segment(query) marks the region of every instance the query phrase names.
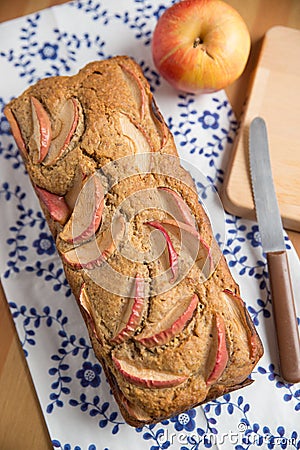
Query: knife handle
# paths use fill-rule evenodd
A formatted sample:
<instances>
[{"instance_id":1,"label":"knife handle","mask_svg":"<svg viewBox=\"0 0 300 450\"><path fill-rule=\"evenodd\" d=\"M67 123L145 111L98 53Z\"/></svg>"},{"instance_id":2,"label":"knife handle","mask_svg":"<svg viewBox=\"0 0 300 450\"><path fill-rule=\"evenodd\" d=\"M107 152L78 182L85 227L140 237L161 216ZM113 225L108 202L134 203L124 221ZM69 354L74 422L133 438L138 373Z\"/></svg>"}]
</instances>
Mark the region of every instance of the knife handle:
<instances>
[{"instance_id":1,"label":"knife handle","mask_svg":"<svg viewBox=\"0 0 300 450\"><path fill-rule=\"evenodd\" d=\"M272 305L274 313L279 352L280 364L282 378L288 382L295 383L300 381L300 345L297 321L291 281L287 255L286 251L268 252L267 256L272 298Z\"/></svg>"}]
</instances>

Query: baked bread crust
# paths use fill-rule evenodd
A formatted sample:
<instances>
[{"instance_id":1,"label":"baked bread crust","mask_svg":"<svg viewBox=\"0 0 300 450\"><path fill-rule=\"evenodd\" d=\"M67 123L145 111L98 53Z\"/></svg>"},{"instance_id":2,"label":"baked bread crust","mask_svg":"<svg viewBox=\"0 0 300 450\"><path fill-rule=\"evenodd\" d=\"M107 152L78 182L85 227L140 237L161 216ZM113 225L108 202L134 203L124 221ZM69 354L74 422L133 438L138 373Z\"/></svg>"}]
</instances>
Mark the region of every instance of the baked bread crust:
<instances>
[{"instance_id":1,"label":"baked bread crust","mask_svg":"<svg viewBox=\"0 0 300 450\"><path fill-rule=\"evenodd\" d=\"M248 377L263 353L261 342L223 256L214 239L208 217L199 202L191 177L181 167L173 138L155 103L148 83L138 65L130 57L118 56L105 61L91 62L73 77L54 77L41 80L7 105L5 112L60 254L68 281L85 320L96 356L102 364L124 418L132 426L154 423L251 383ZM149 237L152 230L157 233L154 241ZM154 242L160 242L160 250L154 249Z\"/></svg>"}]
</instances>

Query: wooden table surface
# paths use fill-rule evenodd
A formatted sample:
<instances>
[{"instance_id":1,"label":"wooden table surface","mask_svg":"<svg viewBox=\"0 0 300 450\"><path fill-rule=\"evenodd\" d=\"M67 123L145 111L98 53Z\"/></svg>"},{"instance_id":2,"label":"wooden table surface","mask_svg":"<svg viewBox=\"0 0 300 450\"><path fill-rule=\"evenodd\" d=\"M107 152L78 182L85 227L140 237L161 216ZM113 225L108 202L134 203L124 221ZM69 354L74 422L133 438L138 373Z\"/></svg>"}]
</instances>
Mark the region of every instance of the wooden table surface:
<instances>
[{"instance_id":1,"label":"wooden table surface","mask_svg":"<svg viewBox=\"0 0 300 450\"><path fill-rule=\"evenodd\" d=\"M0 450L42 450L52 448L50 439L31 378L14 326L3 291L0 286L0 395L1 402L0 437ZM256 63L262 38L267 29L275 25L284 25L300 29L300 0L227 0L227 2L237 9L244 18L249 28L252 39L252 49L247 67L242 77L226 90L237 117L239 118L246 95L251 74ZM65 3L65 0L0 0L0 22L15 18L50 6ZM289 235L299 255L300 255L300 233L290 232Z\"/></svg>"}]
</instances>

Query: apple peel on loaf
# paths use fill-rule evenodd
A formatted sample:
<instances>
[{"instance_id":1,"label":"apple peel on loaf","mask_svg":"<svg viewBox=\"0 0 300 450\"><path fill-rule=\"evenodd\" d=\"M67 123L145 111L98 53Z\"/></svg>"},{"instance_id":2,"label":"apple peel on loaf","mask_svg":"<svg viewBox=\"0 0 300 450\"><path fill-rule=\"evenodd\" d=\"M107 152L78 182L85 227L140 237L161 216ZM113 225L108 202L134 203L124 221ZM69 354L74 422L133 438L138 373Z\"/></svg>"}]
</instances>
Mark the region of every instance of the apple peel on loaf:
<instances>
[{"instance_id":1,"label":"apple peel on loaf","mask_svg":"<svg viewBox=\"0 0 300 450\"><path fill-rule=\"evenodd\" d=\"M101 363L124 418L132 427L155 423L251 383L249 376L263 353L261 342L225 260L214 238L208 217L199 201L192 178L181 166L174 140L160 112L140 67L130 57L119 56L90 63L75 75L42 79L8 104L4 111L53 236L69 282L87 327L95 354Z\"/></svg>"}]
</instances>

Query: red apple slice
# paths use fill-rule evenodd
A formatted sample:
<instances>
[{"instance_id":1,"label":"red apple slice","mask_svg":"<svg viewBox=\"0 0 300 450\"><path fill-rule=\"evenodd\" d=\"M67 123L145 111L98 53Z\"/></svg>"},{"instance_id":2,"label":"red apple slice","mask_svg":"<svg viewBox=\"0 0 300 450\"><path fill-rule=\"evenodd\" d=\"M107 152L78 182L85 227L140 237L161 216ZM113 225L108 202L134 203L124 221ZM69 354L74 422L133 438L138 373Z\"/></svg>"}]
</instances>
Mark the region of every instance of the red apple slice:
<instances>
[{"instance_id":1,"label":"red apple slice","mask_svg":"<svg viewBox=\"0 0 300 450\"><path fill-rule=\"evenodd\" d=\"M99 227L101 222L104 205L104 190L100 178L94 173L86 182L80 193L74 210L69 220L63 230L60 234L60 238L67 242L77 244L90 238L95 234Z\"/></svg>"},{"instance_id":2,"label":"red apple slice","mask_svg":"<svg viewBox=\"0 0 300 450\"><path fill-rule=\"evenodd\" d=\"M130 402L123 394L119 397L128 414L132 417L141 422L148 422L152 421L152 418L139 406Z\"/></svg>"},{"instance_id":3,"label":"red apple slice","mask_svg":"<svg viewBox=\"0 0 300 450\"><path fill-rule=\"evenodd\" d=\"M123 236L125 228L124 220L120 217L116 221L115 227L119 226L119 229L112 232L110 228L104 231L95 239L84 243L80 246L72 249L62 254L62 257L65 262L74 269L77 270L85 268L88 269L93 269L98 266L99 266L113 254L117 245Z\"/></svg>"},{"instance_id":4,"label":"red apple slice","mask_svg":"<svg viewBox=\"0 0 300 450\"><path fill-rule=\"evenodd\" d=\"M84 310L86 317L94 336L95 336L99 343L101 343L101 341L97 333L95 322L92 315L90 301L86 290L85 283L83 283L81 287L79 298L79 303L83 310Z\"/></svg>"},{"instance_id":5,"label":"red apple slice","mask_svg":"<svg viewBox=\"0 0 300 450\"><path fill-rule=\"evenodd\" d=\"M190 250L190 254L195 257L195 262L200 269L206 281L211 275L212 275L215 269L215 266L211 249L207 242L203 239L196 229L192 225L171 219L166 219L161 222L168 228L169 227L187 232L187 234L184 238L183 244ZM195 243L195 239L199 240L200 246ZM195 250L199 251L196 255Z\"/></svg>"},{"instance_id":6,"label":"red apple slice","mask_svg":"<svg viewBox=\"0 0 300 450\"><path fill-rule=\"evenodd\" d=\"M145 153L150 153L152 150L151 144L145 132L139 124L133 123L132 119L130 119L125 113L119 113L119 121L123 135L128 139L134 154Z\"/></svg>"},{"instance_id":7,"label":"red apple slice","mask_svg":"<svg viewBox=\"0 0 300 450\"><path fill-rule=\"evenodd\" d=\"M166 219L161 221L161 223L165 228L170 229L177 234L177 238L182 241L182 242L189 252L190 256L195 258L195 262L202 272L206 280L211 276L215 269L211 251L210 246L206 242L200 235L194 226L187 223L182 222L178 220L170 219ZM181 232L185 232L187 233L181 236Z\"/></svg>"},{"instance_id":8,"label":"red apple slice","mask_svg":"<svg viewBox=\"0 0 300 450\"><path fill-rule=\"evenodd\" d=\"M32 116L33 124L33 140L35 141L38 152L33 154L33 159L32 157L34 163L40 163L44 160L47 155L50 146L51 140L51 122L48 114L41 103L38 99L32 96L31 99Z\"/></svg>"},{"instance_id":9,"label":"red apple slice","mask_svg":"<svg viewBox=\"0 0 300 450\"><path fill-rule=\"evenodd\" d=\"M135 281L135 293L134 297L129 299L124 312L123 317L119 325L116 335L111 340L112 344L113 343L119 344L129 339L134 333L138 327L140 325L145 304L144 291L144 279L137 275L136 274Z\"/></svg>"},{"instance_id":10,"label":"red apple slice","mask_svg":"<svg viewBox=\"0 0 300 450\"><path fill-rule=\"evenodd\" d=\"M78 198L81 191L87 178L87 177L83 170L81 166L77 166L75 174L73 179L73 183L71 187L65 195L65 199L71 211L73 211Z\"/></svg>"},{"instance_id":11,"label":"red apple slice","mask_svg":"<svg viewBox=\"0 0 300 450\"><path fill-rule=\"evenodd\" d=\"M78 102L75 98L70 98L64 102L58 114L56 121L56 128L59 128L59 132L51 142L47 155L43 163L44 165L49 166L55 164L65 153L76 130L79 118Z\"/></svg>"},{"instance_id":12,"label":"red apple slice","mask_svg":"<svg viewBox=\"0 0 300 450\"><path fill-rule=\"evenodd\" d=\"M152 120L156 127L156 128L161 140L161 149L165 146L168 139L169 133L168 127L167 126L163 118L162 114L161 114L153 96L152 94L149 98L149 107Z\"/></svg>"},{"instance_id":13,"label":"red apple slice","mask_svg":"<svg viewBox=\"0 0 300 450\"><path fill-rule=\"evenodd\" d=\"M153 323L147 326L143 329L142 333L136 336L136 340L149 348L156 346L160 346L165 344L175 337L178 334L182 331L193 316L198 304L198 297L196 294L191 297L186 298L177 302L174 307L170 309L162 320L157 323Z\"/></svg>"},{"instance_id":14,"label":"red apple slice","mask_svg":"<svg viewBox=\"0 0 300 450\"><path fill-rule=\"evenodd\" d=\"M127 83L130 88L131 91L140 111L140 116L142 121L143 120L145 115L145 111L146 95L144 87L141 81L137 75L129 68L123 64L119 64L123 72L123 74Z\"/></svg>"},{"instance_id":15,"label":"red apple slice","mask_svg":"<svg viewBox=\"0 0 300 450\"><path fill-rule=\"evenodd\" d=\"M216 267L214 263L211 247L209 245L203 238L200 238L201 248L200 246L199 252L197 256L196 263L200 268L204 276L205 280L207 280L211 277L214 272Z\"/></svg>"},{"instance_id":16,"label":"red apple slice","mask_svg":"<svg viewBox=\"0 0 300 450\"><path fill-rule=\"evenodd\" d=\"M77 248L68 251L62 254L64 261L73 268L77 270L84 268L91 269L101 265L103 261L107 259L115 250L115 245L113 240L111 236L110 230L107 230L99 235L98 238L83 244Z\"/></svg>"},{"instance_id":17,"label":"red apple slice","mask_svg":"<svg viewBox=\"0 0 300 450\"><path fill-rule=\"evenodd\" d=\"M7 107L4 108L4 113L10 125L12 134L19 149L24 159L28 159L28 154L25 143L23 139L19 125L12 111L12 110Z\"/></svg>"},{"instance_id":18,"label":"red apple slice","mask_svg":"<svg viewBox=\"0 0 300 450\"><path fill-rule=\"evenodd\" d=\"M166 211L173 215L175 219L177 219L191 226L196 230L196 223L195 219L190 210L190 209L182 198L177 192L172 189L165 187L157 187L160 194L164 204L166 207Z\"/></svg>"},{"instance_id":19,"label":"red apple slice","mask_svg":"<svg viewBox=\"0 0 300 450\"><path fill-rule=\"evenodd\" d=\"M127 399L121 390L115 378L110 369L106 368L106 371L108 371L108 377L113 387L113 392L119 404L123 406L131 418L134 418L140 422L151 422L151 417L145 412L143 408L142 408L136 404L134 404Z\"/></svg>"},{"instance_id":20,"label":"red apple slice","mask_svg":"<svg viewBox=\"0 0 300 450\"><path fill-rule=\"evenodd\" d=\"M235 322L239 329L239 335L242 339L244 332L243 334L243 329L245 329L249 348L250 357L251 359L257 356L258 350L258 346L257 335L253 324L247 312L245 304L241 297L240 297L229 289L224 289L223 293L227 304L229 308L237 318Z\"/></svg>"},{"instance_id":21,"label":"red apple slice","mask_svg":"<svg viewBox=\"0 0 300 450\"><path fill-rule=\"evenodd\" d=\"M151 153L153 149L148 137L142 127L138 124L133 122L126 114L120 113L119 116L119 120L122 132L124 137L127 141L132 152L132 154L137 155L134 163L137 167L141 173L150 172L151 158Z\"/></svg>"},{"instance_id":22,"label":"red apple slice","mask_svg":"<svg viewBox=\"0 0 300 450\"><path fill-rule=\"evenodd\" d=\"M130 362L125 360L119 359L113 356L112 359L114 363L116 368L123 377L127 380L133 384L143 387L150 388L164 388L176 386L186 381L188 377L157 371L153 369L144 367L138 367Z\"/></svg>"},{"instance_id":23,"label":"red apple slice","mask_svg":"<svg viewBox=\"0 0 300 450\"><path fill-rule=\"evenodd\" d=\"M146 222L145 224L157 229L162 233L166 240L168 250L170 267L173 275L170 280L171 284L177 280L178 276L178 255L176 251L175 250L170 237L168 233L164 227L160 222L154 221L149 221L151 222Z\"/></svg>"},{"instance_id":24,"label":"red apple slice","mask_svg":"<svg viewBox=\"0 0 300 450\"><path fill-rule=\"evenodd\" d=\"M218 341L215 362L213 369L210 374L206 382L207 385L210 385L216 382L220 378L224 371L228 362L228 353L226 343L226 329L224 320L220 314L216 314L215 318L216 322L217 336Z\"/></svg>"},{"instance_id":25,"label":"red apple slice","mask_svg":"<svg viewBox=\"0 0 300 450\"><path fill-rule=\"evenodd\" d=\"M179 239L180 239L180 230L187 232L191 237L200 241L201 239L200 235L193 225L192 226L184 222L178 221L180 220L170 219L163 219L165 220L161 220L161 224L163 224L167 229L171 228L170 229L177 234Z\"/></svg>"},{"instance_id":26,"label":"red apple slice","mask_svg":"<svg viewBox=\"0 0 300 450\"><path fill-rule=\"evenodd\" d=\"M34 187L39 199L48 211L52 219L58 222L62 225L64 225L68 218L70 214L69 208L63 196L60 196L52 193L35 185Z\"/></svg>"}]
</instances>

